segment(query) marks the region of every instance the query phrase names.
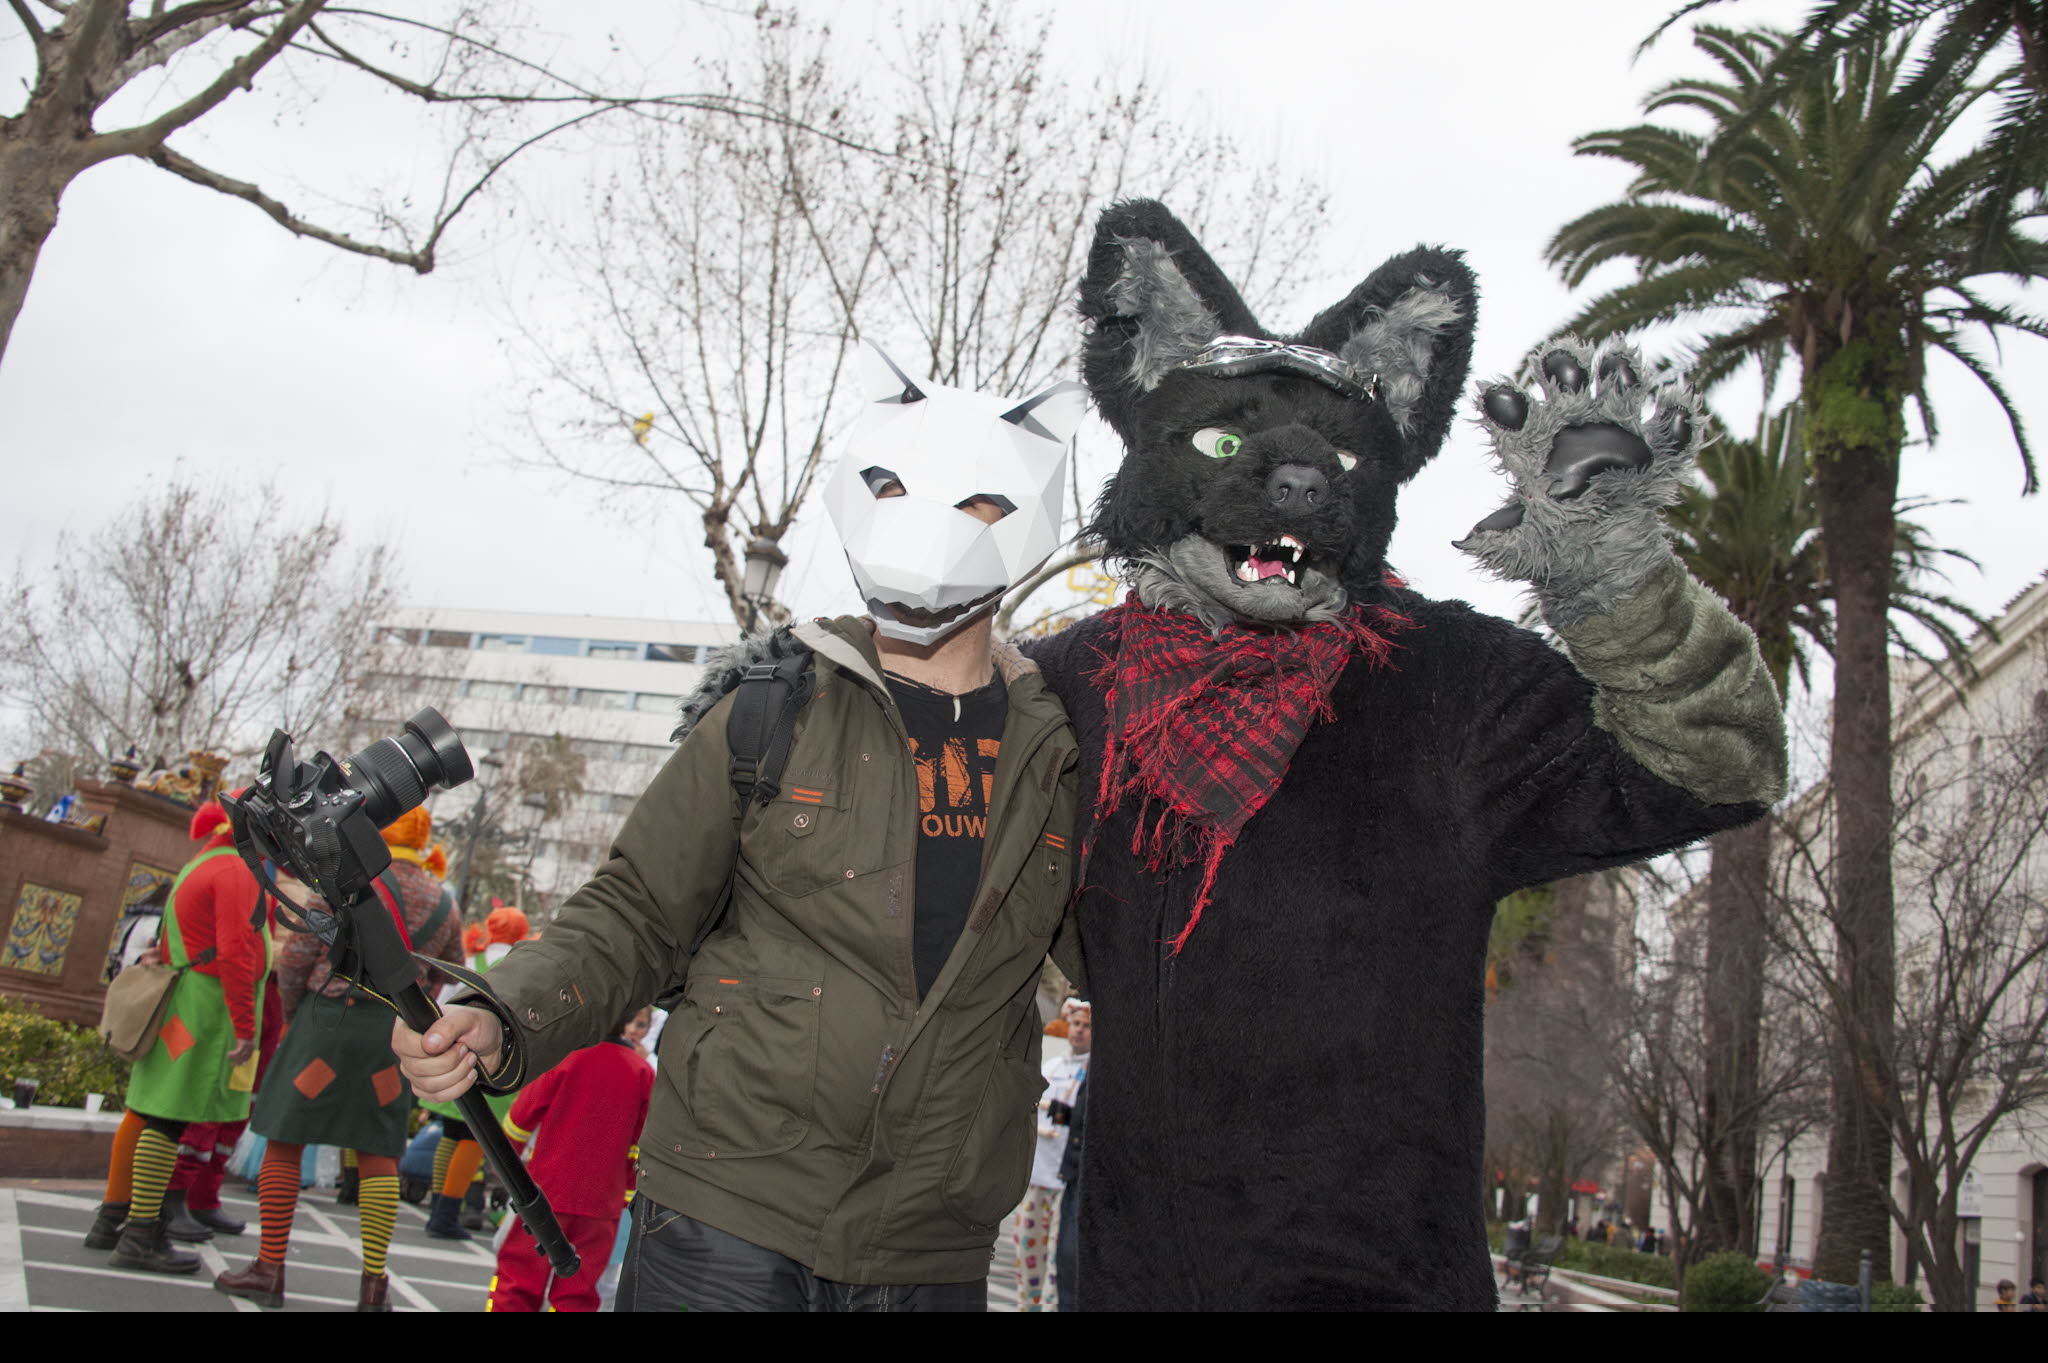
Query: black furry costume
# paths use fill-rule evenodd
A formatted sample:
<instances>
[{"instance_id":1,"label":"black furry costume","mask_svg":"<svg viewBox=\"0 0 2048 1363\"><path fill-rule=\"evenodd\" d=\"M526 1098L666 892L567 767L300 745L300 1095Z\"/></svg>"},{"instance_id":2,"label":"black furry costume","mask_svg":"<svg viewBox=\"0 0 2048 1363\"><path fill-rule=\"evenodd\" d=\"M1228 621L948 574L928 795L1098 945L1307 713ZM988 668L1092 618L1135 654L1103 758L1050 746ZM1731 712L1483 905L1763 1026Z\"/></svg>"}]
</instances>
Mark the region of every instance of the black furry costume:
<instances>
[{"instance_id":1,"label":"black furry costume","mask_svg":"<svg viewBox=\"0 0 2048 1363\"><path fill-rule=\"evenodd\" d=\"M1496 569L1532 580L1571 657L1526 630L1391 583L1384 560L1399 486L1433 455L1448 429L1470 359L1475 283L1456 253L1421 249L1393 259L1295 338L1373 377L1365 400L1297 365L1232 375L1188 367L1219 334L1268 338L1189 233L1158 204L1136 201L1105 213L1082 290L1087 386L1129 449L1092 526L1150 606L1189 610L1212 629L1295 628L1363 605L1406 616L1386 665L1354 658L1329 696L1333 717L1308 727L1279 786L1222 857L1207 913L1176 953L1204 868L1139 853L1161 811L1130 799L1076 829L1089 848L1078 902L1089 992L1096 1009L1081 1253L1089 1309L1361 1308L1491 1309L1497 1299L1482 1229L1483 960L1495 901L1517 888L1640 859L1756 818L1783 786L1783 724L1748 635L1674 565L1654 521L1698 439L1689 398L1665 394L1647 417L1630 356L1566 346L1538 354L1544 402L1502 385L1484 407L1518 497L1465 543ZM1102 679L1133 613L1120 607L1029 647L1081 734L1084 796L1099 790L1109 722ZM1284 530L1307 546L1285 573L1247 581L1250 570Z\"/></svg>"}]
</instances>

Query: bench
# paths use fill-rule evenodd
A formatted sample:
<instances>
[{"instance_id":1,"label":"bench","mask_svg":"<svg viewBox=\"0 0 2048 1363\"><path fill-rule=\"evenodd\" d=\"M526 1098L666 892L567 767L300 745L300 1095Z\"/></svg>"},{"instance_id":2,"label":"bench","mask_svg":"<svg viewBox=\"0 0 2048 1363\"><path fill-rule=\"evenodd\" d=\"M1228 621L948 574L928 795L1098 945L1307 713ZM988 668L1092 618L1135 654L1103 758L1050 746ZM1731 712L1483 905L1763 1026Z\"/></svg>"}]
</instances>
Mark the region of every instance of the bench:
<instances>
[{"instance_id":1,"label":"bench","mask_svg":"<svg viewBox=\"0 0 2048 1363\"><path fill-rule=\"evenodd\" d=\"M1533 1285L1539 1297L1547 1300L1547 1285L1553 1267L1563 1250L1564 1236L1551 1234L1532 1246L1508 1246L1503 1253L1503 1288L1511 1283L1517 1286L1520 1295L1526 1297Z\"/></svg>"}]
</instances>

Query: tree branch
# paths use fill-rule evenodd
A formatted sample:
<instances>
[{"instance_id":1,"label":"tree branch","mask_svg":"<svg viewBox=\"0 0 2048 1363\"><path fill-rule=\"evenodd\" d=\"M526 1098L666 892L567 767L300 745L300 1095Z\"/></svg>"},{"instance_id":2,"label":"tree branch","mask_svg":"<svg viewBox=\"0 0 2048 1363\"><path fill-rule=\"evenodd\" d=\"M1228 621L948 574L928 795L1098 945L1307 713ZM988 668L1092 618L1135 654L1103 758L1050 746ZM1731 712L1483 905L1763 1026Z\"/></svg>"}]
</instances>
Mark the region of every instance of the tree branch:
<instances>
[{"instance_id":1,"label":"tree branch","mask_svg":"<svg viewBox=\"0 0 2048 1363\"><path fill-rule=\"evenodd\" d=\"M179 28L213 19L236 22L241 26L264 15L246 13L251 7L251 0L193 0L168 11L164 11L161 5L155 5L147 19L132 35L135 46L140 50ZM220 25L210 24L208 32Z\"/></svg>"},{"instance_id":2,"label":"tree branch","mask_svg":"<svg viewBox=\"0 0 2048 1363\"><path fill-rule=\"evenodd\" d=\"M49 102L57 108L73 107L83 101L93 54L105 36L109 25L121 17L125 10L125 0L85 0L89 7L75 29L65 35L68 52ZM65 12L63 27L69 29L77 8Z\"/></svg>"},{"instance_id":3,"label":"tree branch","mask_svg":"<svg viewBox=\"0 0 2048 1363\"><path fill-rule=\"evenodd\" d=\"M201 92L149 122L95 137L90 143L87 165L121 155L146 155L160 147L168 135L193 122L223 102L235 89L249 89L256 74L285 48L293 36L311 21L328 0L297 0L260 42L233 62Z\"/></svg>"},{"instance_id":4,"label":"tree branch","mask_svg":"<svg viewBox=\"0 0 2048 1363\"><path fill-rule=\"evenodd\" d=\"M1102 557L1102 545L1091 540L1079 541L1065 553L1059 554L1011 590L996 617L994 627L999 632L1007 632L1019 607L1042 587L1071 569L1094 561Z\"/></svg>"},{"instance_id":5,"label":"tree branch","mask_svg":"<svg viewBox=\"0 0 2048 1363\"><path fill-rule=\"evenodd\" d=\"M42 62L43 47L46 40L46 33L27 6L25 0L9 0L9 4L34 42L40 73Z\"/></svg>"},{"instance_id":6,"label":"tree branch","mask_svg":"<svg viewBox=\"0 0 2048 1363\"><path fill-rule=\"evenodd\" d=\"M265 193L256 185L236 180L201 166L166 146L159 146L144 156L162 168L203 187L252 203L295 235L311 238L342 250L384 260L412 268L422 274L431 272L433 261L431 245L422 251L404 251L361 241L321 227L296 216L284 204Z\"/></svg>"},{"instance_id":7,"label":"tree branch","mask_svg":"<svg viewBox=\"0 0 2048 1363\"><path fill-rule=\"evenodd\" d=\"M142 72L165 63L173 56L222 28L236 23L236 16L229 13L209 16L197 16L179 29L140 45L114 72L110 83L117 89Z\"/></svg>"}]
</instances>

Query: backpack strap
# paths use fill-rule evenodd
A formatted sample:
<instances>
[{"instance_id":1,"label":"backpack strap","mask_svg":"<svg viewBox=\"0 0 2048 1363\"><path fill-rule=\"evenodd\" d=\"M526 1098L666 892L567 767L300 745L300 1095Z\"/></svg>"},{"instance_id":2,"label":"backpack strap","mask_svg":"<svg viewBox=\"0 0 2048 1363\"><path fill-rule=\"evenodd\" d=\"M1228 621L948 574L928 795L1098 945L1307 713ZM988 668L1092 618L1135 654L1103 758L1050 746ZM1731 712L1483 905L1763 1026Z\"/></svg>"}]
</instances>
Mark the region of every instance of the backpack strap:
<instances>
[{"instance_id":1,"label":"backpack strap","mask_svg":"<svg viewBox=\"0 0 2048 1363\"><path fill-rule=\"evenodd\" d=\"M730 753L729 776L741 799L741 816L748 801L766 804L780 793L780 775L786 763L798 715L808 698L814 680L810 650L800 649L773 661L750 664L743 672L727 722L727 736Z\"/></svg>"},{"instance_id":2,"label":"backpack strap","mask_svg":"<svg viewBox=\"0 0 2048 1363\"><path fill-rule=\"evenodd\" d=\"M741 676L728 717L729 777L739 798L733 835L737 847L741 824L750 803L766 804L780 793L780 779L791 749L798 716L816 688L812 651L799 645L793 652L772 661L750 664ZM713 912L691 941L688 953L691 957L731 918L737 874L737 856L734 869L728 876ZM655 1001L668 1010L681 993L680 982Z\"/></svg>"}]
</instances>

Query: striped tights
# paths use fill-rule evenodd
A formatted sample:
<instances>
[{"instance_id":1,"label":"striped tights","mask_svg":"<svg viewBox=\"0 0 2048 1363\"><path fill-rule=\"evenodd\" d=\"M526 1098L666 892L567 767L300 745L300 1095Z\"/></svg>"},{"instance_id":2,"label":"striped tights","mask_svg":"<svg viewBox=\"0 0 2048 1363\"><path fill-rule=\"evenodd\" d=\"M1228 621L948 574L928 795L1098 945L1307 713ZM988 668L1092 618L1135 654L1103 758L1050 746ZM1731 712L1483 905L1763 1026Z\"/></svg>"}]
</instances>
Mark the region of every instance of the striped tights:
<instances>
[{"instance_id":1,"label":"striped tights","mask_svg":"<svg viewBox=\"0 0 2048 1363\"><path fill-rule=\"evenodd\" d=\"M432 1189L441 1195L460 1198L464 1196L482 1166L481 1144L467 1136L468 1128L464 1125L460 1136L443 1135L436 1146L432 1174Z\"/></svg>"},{"instance_id":2,"label":"striped tights","mask_svg":"<svg viewBox=\"0 0 2048 1363\"><path fill-rule=\"evenodd\" d=\"M275 1263L284 1263L300 1190L303 1145L274 1141L268 1142L258 1180L261 1233L259 1258ZM395 1224L398 1195L397 1161L393 1157L355 1152L360 1176L358 1203L361 1222L363 1272L382 1277Z\"/></svg>"}]
</instances>

